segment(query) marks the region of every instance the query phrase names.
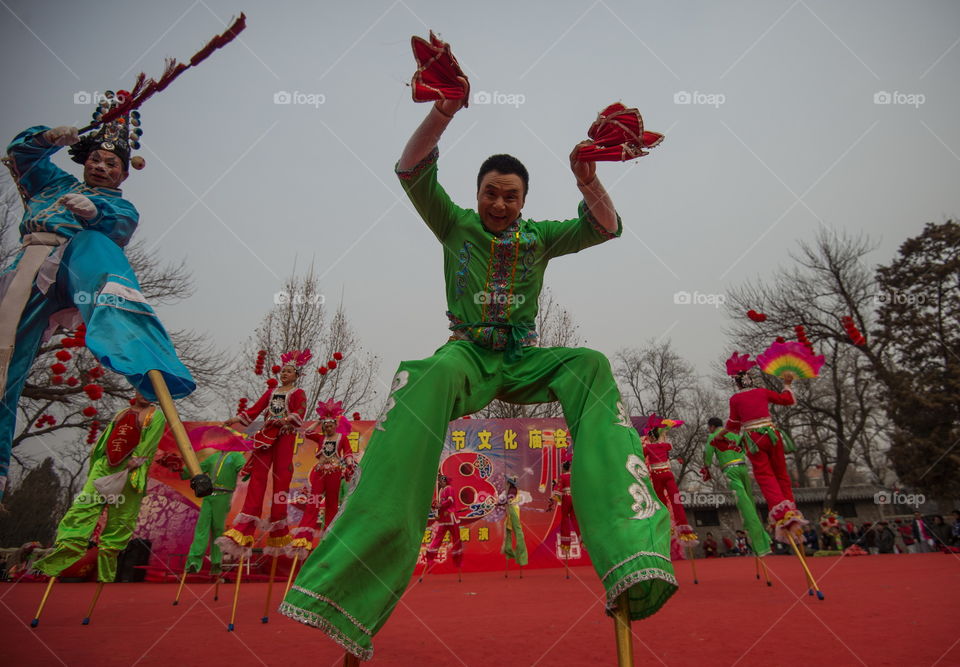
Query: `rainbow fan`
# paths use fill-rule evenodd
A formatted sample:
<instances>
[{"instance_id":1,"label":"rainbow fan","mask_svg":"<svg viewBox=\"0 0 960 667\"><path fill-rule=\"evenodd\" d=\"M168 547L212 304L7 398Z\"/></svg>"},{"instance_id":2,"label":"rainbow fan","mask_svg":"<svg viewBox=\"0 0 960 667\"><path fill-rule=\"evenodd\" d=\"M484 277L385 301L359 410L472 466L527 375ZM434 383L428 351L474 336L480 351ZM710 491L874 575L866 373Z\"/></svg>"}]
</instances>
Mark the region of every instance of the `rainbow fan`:
<instances>
[{"instance_id":1,"label":"rainbow fan","mask_svg":"<svg viewBox=\"0 0 960 667\"><path fill-rule=\"evenodd\" d=\"M813 355L809 349L804 345L795 341L775 342L756 358L759 366L764 373L780 377L785 373L791 373L799 379L816 378L826 358L822 355Z\"/></svg>"}]
</instances>

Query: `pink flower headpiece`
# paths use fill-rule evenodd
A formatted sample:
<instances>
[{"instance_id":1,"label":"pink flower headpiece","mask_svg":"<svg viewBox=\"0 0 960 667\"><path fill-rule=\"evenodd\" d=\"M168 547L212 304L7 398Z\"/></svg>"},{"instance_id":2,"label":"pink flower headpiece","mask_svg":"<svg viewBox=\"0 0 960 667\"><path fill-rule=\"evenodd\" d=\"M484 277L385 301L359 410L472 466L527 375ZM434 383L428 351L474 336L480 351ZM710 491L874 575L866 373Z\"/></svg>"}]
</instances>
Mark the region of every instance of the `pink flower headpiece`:
<instances>
[{"instance_id":1,"label":"pink flower headpiece","mask_svg":"<svg viewBox=\"0 0 960 667\"><path fill-rule=\"evenodd\" d=\"M750 360L748 354L741 355L736 352L735 351L726 362L726 371L729 376L734 376L748 371L756 365L756 361Z\"/></svg>"},{"instance_id":2,"label":"pink flower headpiece","mask_svg":"<svg viewBox=\"0 0 960 667\"><path fill-rule=\"evenodd\" d=\"M309 349L305 349L301 352L300 350L292 350L281 355L281 366L293 365L297 370L298 374L300 373L300 369L308 363L312 358L312 354Z\"/></svg>"},{"instance_id":3,"label":"pink flower headpiece","mask_svg":"<svg viewBox=\"0 0 960 667\"><path fill-rule=\"evenodd\" d=\"M349 422L344 415L342 401L334 401L332 398L328 401L319 401L316 410L321 422L328 421L337 421L337 433L348 434L352 430Z\"/></svg>"}]
</instances>

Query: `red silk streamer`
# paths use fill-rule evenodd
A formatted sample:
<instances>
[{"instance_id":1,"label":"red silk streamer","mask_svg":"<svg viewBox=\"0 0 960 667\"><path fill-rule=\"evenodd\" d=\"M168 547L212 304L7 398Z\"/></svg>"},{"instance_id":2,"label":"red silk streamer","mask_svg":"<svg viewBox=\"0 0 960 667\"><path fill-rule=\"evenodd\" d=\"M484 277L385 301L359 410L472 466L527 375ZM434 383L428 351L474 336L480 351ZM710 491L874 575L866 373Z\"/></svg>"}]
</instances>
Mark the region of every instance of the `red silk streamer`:
<instances>
[{"instance_id":1,"label":"red silk streamer","mask_svg":"<svg viewBox=\"0 0 960 667\"><path fill-rule=\"evenodd\" d=\"M159 80L147 79L144 73L139 74L131 91L120 104L104 114L97 120L82 128L78 132L82 134L119 117L125 116L131 111L138 108L154 94L163 90L187 69L197 65L211 55L213 51L223 47L234 39L241 32L245 29L245 14L242 14L221 34L214 37L199 51L191 57L189 64L178 63L175 59L170 58L166 60L164 72Z\"/></svg>"},{"instance_id":2,"label":"red silk streamer","mask_svg":"<svg viewBox=\"0 0 960 667\"><path fill-rule=\"evenodd\" d=\"M448 43L441 41L431 30L428 41L415 35L410 39L414 57L417 63L417 69L411 80L412 97L414 102L423 102L450 99L457 100L462 98L464 108L469 104L469 80L465 85L457 77L467 78L453 54Z\"/></svg>"}]
</instances>

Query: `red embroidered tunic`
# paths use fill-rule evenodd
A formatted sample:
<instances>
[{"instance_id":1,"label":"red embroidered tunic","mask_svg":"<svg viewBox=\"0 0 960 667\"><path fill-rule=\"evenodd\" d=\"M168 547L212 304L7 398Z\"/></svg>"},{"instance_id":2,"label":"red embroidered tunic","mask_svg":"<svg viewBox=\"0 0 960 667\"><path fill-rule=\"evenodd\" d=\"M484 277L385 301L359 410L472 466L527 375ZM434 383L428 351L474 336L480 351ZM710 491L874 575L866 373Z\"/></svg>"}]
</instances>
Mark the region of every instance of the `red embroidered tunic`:
<instances>
[{"instance_id":1,"label":"red embroidered tunic","mask_svg":"<svg viewBox=\"0 0 960 667\"><path fill-rule=\"evenodd\" d=\"M796 402L792 391L788 389L780 393L764 388L753 388L741 391L731 396L729 403L730 414L726 424L726 430L736 433L740 432L741 427L748 428L753 425L759 425L770 421L769 403L780 405L792 405Z\"/></svg>"}]
</instances>

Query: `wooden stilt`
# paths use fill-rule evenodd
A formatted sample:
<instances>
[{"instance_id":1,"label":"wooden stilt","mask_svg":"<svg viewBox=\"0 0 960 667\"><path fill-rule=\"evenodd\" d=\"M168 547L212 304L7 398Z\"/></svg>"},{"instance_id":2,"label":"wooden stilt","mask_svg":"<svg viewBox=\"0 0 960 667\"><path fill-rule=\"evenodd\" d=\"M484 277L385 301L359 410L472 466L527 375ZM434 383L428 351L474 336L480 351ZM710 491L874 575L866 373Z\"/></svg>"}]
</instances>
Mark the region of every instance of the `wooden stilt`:
<instances>
[{"instance_id":1,"label":"wooden stilt","mask_svg":"<svg viewBox=\"0 0 960 667\"><path fill-rule=\"evenodd\" d=\"M278 562L278 556L274 555L272 559L268 583L264 614L260 621L263 623L268 623L269 619L270 602L272 594L272 590Z\"/></svg>"},{"instance_id":2,"label":"wooden stilt","mask_svg":"<svg viewBox=\"0 0 960 667\"><path fill-rule=\"evenodd\" d=\"M198 498L212 494L212 482L209 477L202 472L198 459L177 411L170 393L162 374L158 369L148 370L148 375L170 431L173 436L185 465L191 476L190 485Z\"/></svg>"},{"instance_id":3,"label":"wooden stilt","mask_svg":"<svg viewBox=\"0 0 960 667\"><path fill-rule=\"evenodd\" d=\"M185 566L180 579L175 599L171 605L176 606L179 604L179 600L181 596L187 574L187 570Z\"/></svg>"},{"instance_id":4,"label":"wooden stilt","mask_svg":"<svg viewBox=\"0 0 960 667\"><path fill-rule=\"evenodd\" d=\"M348 652L344 656L343 667L357 667L360 665L360 661L357 657L352 654Z\"/></svg>"},{"instance_id":5,"label":"wooden stilt","mask_svg":"<svg viewBox=\"0 0 960 667\"><path fill-rule=\"evenodd\" d=\"M236 571L237 573L233 600L230 621L227 628L229 632L235 630L235 619L239 595L240 586L242 577L242 570L245 556L241 555Z\"/></svg>"},{"instance_id":6,"label":"wooden stilt","mask_svg":"<svg viewBox=\"0 0 960 667\"><path fill-rule=\"evenodd\" d=\"M695 557L691 548L687 547L686 550L688 559L690 562L692 571L693 579L693 584L699 584L698 580L695 562Z\"/></svg>"},{"instance_id":7,"label":"wooden stilt","mask_svg":"<svg viewBox=\"0 0 960 667\"><path fill-rule=\"evenodd\" d=\"M768 587L772 587L772 583L769 576L766 566L761 557L757 557L758 566L762 571Z\"/></svg>"},{"instance_id":8,"label":"wooden stilt","mask_svg":"<svg viewBox=\"0 0 960 667\"><path fill-rule=\"evenodd\" d=\"M461 572L462 574L462 568L461 564L458 563L457 567L458 571L458 583L462 583L462 577Z\"/></svg>"},{"instance_id":9,"label":"wooden stilt","mask_svg":"<svg viewBox=\"0 0 960 667\"><path fill-rule=\"evenodd\" d=\"M760 569L761 565L759 556L755 555L755 564L756 568L755 575L757 580L760 580Z\"/></svg>"},{"instance_id":10,"label":"wooden stilt","mask_svg":"<svg viewBox=\"0 0 960 667\"><path fill-rule=\"evenodd\" d=\"M617 604L617 608L614 613L614 617L616 644L617 651L618 667L633 667L632 637L630 627L630 620L628 591L624 591L618 598Z\"/></svg>"},{"instance_id":11,"label":"wooden stilt","mask_svg":"<svg viewBox=\"0 0 960 667\"><path fill-rule=\"evenodd\" d=\"M505 572L504 577L508 579L509 565L509 560L510 559L505 556Z\"/></svg>"},{"instance_id":12,"label":"wooden stilt","mask_svg":"<svg viewBox=\"0 0 960 667\"><path fill-rule=\"evenodd\" d=\"M819 600L824 600L825 597L823 593L819 588L806 562L803 554L800 550L794 539L793 534L788 532L787 534L790 543L801 564L806 575L811 592L815 591Z\"/></svg>"},{"instance_id":13,"label":"wooden stilt","mask_svg":"<svg viewBox=\"0 0 960 667\"><path fill-rule=\"evenodd\" d=\"M92 600L86 615L82 621L82 625L88 625L92 616L93 612L103 588L104 582L99 582Z\"/></svg>"},{"instance_id":14,"label":"wooden stilt","mask_svg":"<svg viewBox=\"0 0 960 667\"><path fill-rule=\"evenodd\" d=\"M40 617L49 595L53 586L56 581L56 577L51 577L46 588L35 616L31 621L30 625L33 629L38 626Z\"/></svg>"},{"instance_id":15,"label":"wooden stilt","mask_svg":"<svg viewBox=\"0 0 960 667\"><path fill-rule=\"evenodd\" d=\"M219 586L221 582L221 576L219 572L216 576L214 590L214 595L213 600L218 602L219 592Z\"/></svg>"},{"instance_id":16,"label":"wooden stilt","mask_svg":"<svg viewBox=\"0 0 960 667\"><path fill-rule=\"evenodd\" d=\"M523 569L521 565L519 568L519 578L522 579L523 577Z\"/></svg>"},{"instance_id":17,"label":"wooden stilt","mask_svg":"<svg viewBox=\"0 0 960 667\"><path fill-rule=\"evenodd\" d=\"M294 556L294 557L289 574L287 580L284 592L284 596L285 598L290 589L294 580L296 570L299 558L299 553Z\"/></svg>"}]
</instances>

